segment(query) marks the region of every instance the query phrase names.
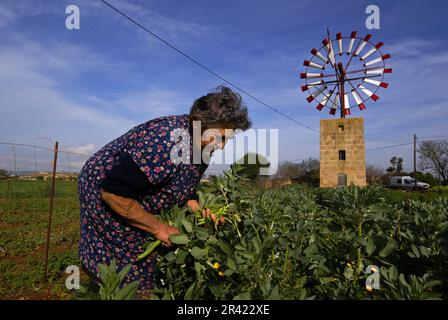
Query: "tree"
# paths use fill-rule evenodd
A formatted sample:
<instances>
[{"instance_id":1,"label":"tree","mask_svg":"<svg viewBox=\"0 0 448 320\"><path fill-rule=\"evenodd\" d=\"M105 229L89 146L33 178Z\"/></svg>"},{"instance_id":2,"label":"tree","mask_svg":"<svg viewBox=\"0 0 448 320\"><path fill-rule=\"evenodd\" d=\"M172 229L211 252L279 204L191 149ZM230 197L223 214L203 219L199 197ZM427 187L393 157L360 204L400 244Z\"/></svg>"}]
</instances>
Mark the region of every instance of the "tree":
<instances>
[{"instance_id":1,"label":"tree","mask_svg":"<svg viewBox=\"0 0 448 320\"><path fill-rule=\"evenodd\" d=\"M242 168L239 174L249 179L254 180L260 177L260 168L269 168L270 164L267 159L263 156L255 153L246 153L242 158L238 160L230 166L239 166Z\"/></svg>"},{"instance_id":2,"label":"tree","mask_svg":"<svg viewBox=\"0 0 448 320\"><path fill-rule=\"evenodd\" d=\"M4 178L8 177L8 172L6 170L2 169L0 169L0 179L4 179Z\"/></svg>"},{"instance_id":3,"label":"tree","mask_svg":"<svg viewBox=\"0 0 448 320\"><path fill-rule=\"evenodd\" d=\"M300 163L299 164L299 170L300 174L298 178L299 180L300 181L309 184L313 186L319 186L320 176L320 162L318 159L310 158L306 160L304 160Z\"/></svg>"},{"instance_id":4,"label":"tree","mask_svg":"<svg viewBox=\"0 0 448 320\"><path fill-rule=\"evenodd\" d=\"M444 182L448 181L448 141L422 141L419 145L419 158L420 162L419 165L422 170L430 170L439 175Z\"/></svg>"},{"instance_id":5,"label":"tree","mask_svg":"<svg viewBox=\"0 0 448 320\"><path fill-rule=\"evenodd\" d=\"M276 178L283 179L289 179L295 177L296 177L300 174L299 170L300 170L298 164L286 161L279 164L277 172L275 176Z\"/></svg>"},{"instance_id":6,"label":"tree","mask_svg":"<svg viewBox=\"0 0 448 320\"><path fill-rule=\"evenodd\" d=\"M318 159L310 158L306 160L303 160L298 164L290 162L282 162L279 166L277 171L276 178L285 179L295 179L299 182L306 183L312 185L319 186L319 176L320 162Z\"/></svg>"},{"instance_id":7,"label":"tree","mask_svg":"<svg viewBox=\"0 0 448 320\"><path fill-rule=\"evenodd\" d=\"M370 164L369 163L366 167L366 178L367 182L369 185L374 184L380 184L383 182L384 170L377 166Z\"/></svg>"},{"instance_id":8,"label":"tree","mask_svg":"<svg viewBox=\"0 0 448 320\"><path fill-rule=\"evenodd\" d=\"M387 168L386 172L387 171L390 174L400 174L403 170L403 160L401 157L397 157L395 156L390 159L391 166Z\"/></svg>"},{"instance_id":9,"label":"tree","mask_svg":"<svg viewBox=\"0 0 448 320\"><path fill-rule=\"evenodd\" d=\"M408 175L410 176L417 179L417 181L427 183L431 185L432 186L436 186L440 184L440 181L429 172L424 173L419 171L418 170L414 176L414 173L413 172Z\"/></svg>"}]
</instances>

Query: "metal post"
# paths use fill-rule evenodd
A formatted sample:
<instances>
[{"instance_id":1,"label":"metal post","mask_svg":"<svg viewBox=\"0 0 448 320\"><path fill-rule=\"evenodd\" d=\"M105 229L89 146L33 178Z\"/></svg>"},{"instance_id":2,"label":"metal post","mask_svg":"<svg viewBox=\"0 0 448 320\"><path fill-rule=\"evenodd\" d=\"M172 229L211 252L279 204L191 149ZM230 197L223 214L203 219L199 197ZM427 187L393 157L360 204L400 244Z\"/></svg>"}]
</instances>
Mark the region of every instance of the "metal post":
<instances>
[{"instance_id":1,"label":"metal post","mask_svg":"<svg viewBox=\"0 0 448 320\"><path fill-rule=\"evenodd\" d=\"M417 138L415 132L414 134L414 138L413 142L414 148L413 153L414 159L414 190L417 190L417 184L416 167L416 142Z\"/></svg>"},{"instance_id":2,"label":"metal post","mask_svg":"<svg viewBox=\"0 0 448 320\"><path fill-rule=\"evenodd\" d=\"M50 199L49 209L48 224L47 230L46 249L44 276L45 282L47 282L48 262L49 249L51 230L51 225L53 209L53 203L55 191L55 186L56 170L57 166L58 146L58 141L56 141L54 151L54 159L53 164L52 181Z\"/></svg>"}]
</instances>

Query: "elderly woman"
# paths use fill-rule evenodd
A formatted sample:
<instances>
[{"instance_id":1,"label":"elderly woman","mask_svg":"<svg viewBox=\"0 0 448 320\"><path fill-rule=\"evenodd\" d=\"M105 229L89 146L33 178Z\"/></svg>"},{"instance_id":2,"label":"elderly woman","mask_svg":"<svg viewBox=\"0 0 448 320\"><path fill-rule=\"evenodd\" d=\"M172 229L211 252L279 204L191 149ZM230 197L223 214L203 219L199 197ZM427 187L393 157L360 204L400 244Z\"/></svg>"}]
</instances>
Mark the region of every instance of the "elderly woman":
<instances>
[{"instance_id":1,"label":"elderly woman","mask_svg":"<svg viewBox=\"0 0 448 320\"><path fill-rule=\"evenodd\" d=\"M109 264L114 258L120 269L130 263L132 267L125 282L140 280L140 292L145 295L153 287L156 264L155 254L149 255L145 260L136 262L136 257L143 252L147 233L151 234L166 246L170 246L169 236L180 232L176 229L158 220L156 215L177 205L182 206L187 205L196 211L199 206L196 196L196 188L209 164L199 161L190 161L186 163L179 163L171 159L172 155L178 153L174 148L188 149L191 160L196 150L203 150L206 145L215 141L215 148L223 148L228 138L226 129L236 129L247 130L251 125L247 109L242 103L240 96L227 87L219 87L216 91L201 97L194 102L189 114L163 117L151 120L135 127L106 145L88 159L79 175L79 190L81 234L79 248L79 253L83 268L95 279L98 279L98 264ZM193 135L192 121L200 121L202 131L213 128L220 136L211 136L209 141L204 141L197 135ZM180 139L180 143L173 138L179 130L189 133L188 139Z\"/></svg>"}]
</instances>

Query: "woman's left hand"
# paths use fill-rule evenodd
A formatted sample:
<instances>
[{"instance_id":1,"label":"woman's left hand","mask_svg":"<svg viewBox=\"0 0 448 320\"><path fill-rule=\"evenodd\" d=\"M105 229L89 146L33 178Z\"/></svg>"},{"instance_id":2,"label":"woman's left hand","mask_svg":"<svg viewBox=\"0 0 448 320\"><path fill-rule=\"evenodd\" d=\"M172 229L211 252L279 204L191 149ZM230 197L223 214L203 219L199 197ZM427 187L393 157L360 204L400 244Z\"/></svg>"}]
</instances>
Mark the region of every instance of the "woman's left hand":
<instances>
[{"instance_id":1,"label":"woman's left hand","mask_svg":"<svg viewBox=\"0 0 448 320\"><path fill-rule=\"evenodd\" d=\"M210 218L215 224L218 220L218 224L223 225L225 221L225 217L223 216L222 215L219 219L214 213L213 214L209 208L205 208L207 209L202 210L202 217L205 218Z\"/></svg>"}]
</instances>

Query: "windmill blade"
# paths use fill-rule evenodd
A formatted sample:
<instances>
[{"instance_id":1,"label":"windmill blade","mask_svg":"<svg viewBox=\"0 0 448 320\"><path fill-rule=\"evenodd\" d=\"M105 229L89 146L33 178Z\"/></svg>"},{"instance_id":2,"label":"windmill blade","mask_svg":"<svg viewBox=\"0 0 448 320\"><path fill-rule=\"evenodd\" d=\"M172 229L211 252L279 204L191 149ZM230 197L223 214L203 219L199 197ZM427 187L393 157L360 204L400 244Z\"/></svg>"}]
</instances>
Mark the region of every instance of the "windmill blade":
<instances>
[{"instance_id":1,"label":"windmill blade","mask_svg":"<svg viewBox=\"0 0 448 320\"><path fill-rule=\"evenodd\" d=\"M331 115L335 115L336 113L337 107L338 109L339 93L336 94L336 99L332 101L332 105L329 112Z\"/></svg>"},{"instance_id":2,"label":"windmill blade","mask_svg":"<svg viewBox=\"0 0 448 320\"><path fill-rule=\"evenodd\" d=\"M349 47L347 51L347 54L350 54L352 51L355 39L356 39L357 32L355 31L354 30L351 34L350 38Z\"/></svg>"},{"instance_id":3,"label":"windmill blade","mask_svg":"<svg viewBox=\"0 0 448 320\"><path fill-rule=\"evenodd\" d=\"M344 95L344 107L343 111L344 115L350 115L350 113L351 115L349 102L348 95L346 92Z\"/></svg>"},{"instance_id":4,"label":"windmill blade","mask_svg":"<svg viewBox=\"0 0 448 320\"><path fill-rule=\"evenodd\" d=\"M304 60L303 65L306 66L314 68L321 69L321 70L325 69L325 66L308 60Z\"/></svg>"},{"instance_id":5,"label":"windmill blade","mask_svg":"<svg viewBox=\"0 0 448 320\"><path fill-rule=\"evenodd\" d=\"M312 54L321 60L325 63L329 62L328 61L317 49L313 48L311 51Z\"/></svg>"},{"instance_id":6,"label":"windmill blade","mask_svg":"<svg viewBox=\"0 0 448 320\"><path fill-rule=\"evenodd\" d=\"M335 60L334 53L332 48L331 41L327 38L325 38L322 42L324 45L324 47L327 52L328 58L332 66L336 65L335 64Z\"/></svg>"},{"instance_id":7,"label":"windmill blade","mask_svg":"<svg viewBox=\"0 0 448 320\"><path fill-rule=\"evenodd\" d=\"M323 74L319 73L301 73L300 76L301 79L305 79L304 78L308 79L319 78L323 76Z\"/></svg>"},{"instance_id":8,"label":"windmill blade","mask_svg":"<svg viewBox=\"0 0 448 320\"><path fill-rule=\"evenodd\" d=\"M379 98L379 96L378 96L368 89L361 85L358 86L361 91L369 98L372 98L372 100L377 101Z\"/></svg>"},{"instance_id":9,"label":"windmill blade","mask_svg":"<svg viewBox=\"0 0 448 320\"><path fill-rule=\"evenodd\" d=\"M363 80L368 83L376 86L379 87L387 88L389 84L384 82L379 81L368 78L364 78Z\"/></svg>"},{"instance_id":10,"label":"windmill blade","mask_svg":"<svg viewBox=\"0 0 448 320\"><path fill-rule=\"evenodd\" d=\"M372 68L374 69L369 69L364 72L367 74L379 74L388 73L392 73L392 69L390 68Z\"/></svg>"},{"instance_id":11,"label":"windmill blade","mask_svg":"<svg viewBox=\"0 0 448 320\"><path fill-rule=\"evenodd\" d=\"M317 110L321 111L326 105L330 100L332 95L333 95L334 91L332 89L327 96L326 94L324 97L319 103L316 107Z\"/></svg>"},{"instance_id":12,"label":"windmill blade","mask_svg":"<svg viewBox=\"0 0 448 320\"><path fill-rule=\"evenodd\" d=\"M314 82L301 86L301 88L302 92L303 92L309 89L317 86L325 84L324 83L323 79L318 81Z\"/></svg>"},{"instance_id":13,"label":"windmill blade","mask_svg":"<svg viewBox=\"0 0 448 320\"><path fill-rule=\"evenodd\" d=\"M325 87L321 89L317 88L311 95L306 98L309 103L310 103L316 98L322 94L323 94L326 88L327 87Z\"/></svg>"},{"instance_id":14,"label":"windmill blade","mask_svg":"<svg viewBox=\"0 0 448 320\"><path fill-rule=\"evenodd\" d=\"M355 51L354 55L356 56L360 55L359 54L365 46L366 45L368 40L370 39L372 35L371 34L367 34L365 38L362 40L361 41L358 46L356 50Z\"/></svg>"},{"instance_id":15,"label":"windmill blade","mask_svg":"<svg viewBox=\"0 0 448 320\"><path fill-rule=\"evenodd\" d=\"M343 44L342 39L342 35L340 32L336 34L336 37L338 45L338 49L339 55L342 55L343 51Z\"/></svg>"},{"instance_id":16,"label":"windmill blade","mask_svg":"<svg viewBox=\"0 0 448 320\"><path fill-rule=\"evenodd\" d=\"M364 54L361 58L361 60L365 60L367 58L379 49L380 47L384 45L383 42L380 42L377 44L371 49Z\"/></svg>"},{"instance_id":17,"label":"windmill blade","mask_svg":"<svg viewBox=\"0 0 448 320\"><path fill-rule=\"evenodd\" d=\"M378 63L388 59L391 58L390 54L386 54L382 56L372 60L368 62L365 62L365 66L370 66L370 65Z\"/></svg>"},{"instance_id":18,"label":"windmill blade","mask_svg":"<svg viewBox=\"0 0 448 320\"><path fill-rule=\"evenodd\" d=\"M362 100L361 98L355 90L352 90L351 93L354 99L360 110L362 110L366 109L365 105L364 105Z\"/></svg>"}]
</instances>

